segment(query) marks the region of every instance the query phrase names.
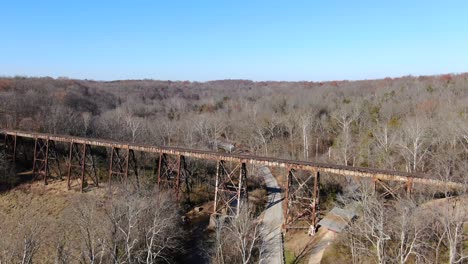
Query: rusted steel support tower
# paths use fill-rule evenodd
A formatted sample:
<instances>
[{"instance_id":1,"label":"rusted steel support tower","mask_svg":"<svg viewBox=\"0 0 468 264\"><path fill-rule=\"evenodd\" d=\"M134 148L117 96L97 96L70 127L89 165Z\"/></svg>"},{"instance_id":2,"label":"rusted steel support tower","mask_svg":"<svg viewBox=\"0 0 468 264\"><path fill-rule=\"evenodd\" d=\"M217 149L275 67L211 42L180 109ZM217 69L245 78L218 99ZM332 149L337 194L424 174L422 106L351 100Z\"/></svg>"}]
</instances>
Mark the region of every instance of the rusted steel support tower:
<instances>
[{"instance_id":1,"label":"rusted steel support tower","mask_svg":"<svg viewBox=\"0 0 468 264\"><path fill-rule=\"evenodd\" d=\"M91 146L87 144L81 144L73 142L70 142L69 153L67 164L68 166L68 182L67 182L69 191L73 186L72 181L78 181L80 187L80 191L83 192L83 189L88 186L88 178L92 181L95 187L99 187L98 179L97 175L93 156Z\"/></svg>"},{"instance_id":2,"label":"rusted steel support tower","mask_svg":"<svg viewBox=\"0 0 468 264\"><path fill-rule=\"evenodd\" d=\"M319 171L315 170L311 173L307 171L297 171L293 169L288 169L285 197L284 221L284 228L286 231L290 229L305 229L309 230L309 234L314 234L317 227L319 210L320 182L320 175Z\"/></svg>"},{"instance_id":3,"label":"rusted steel support tower","mask_svg":"<svg viewBox=\"0 0 468 264\"><path fill-rule=\"evenodd\" d=\"M11 135L5 135L4 139L5 153L5 158L14 163L17 161L25 163L29 160L28 157L28 153L31 153L31 146L27 145L26 138L20 137L15 134Z\"/></svg>"},{"instance_id":4,"label":"rusted steel support tower","mask_svg":"<svg viewBox=\"0 0 468 264\"><path fill-rule=\"evenodd\" d=\"M408 178L406 182L385 182L375 178L374 177L373 182L374 191L380 193L378 194L382 197L388 197L390 196L395 199L398 199L400 194L404 192L407 196L411 196L413 187L413 182L411 178Z\"/></svg>"},{"instance_id":5,"label":"rusted steel support tower","mask_svg":"<svg viewBox=\"0 0 468 264\"><path fill-rule=\"evenodd\" d=\"M226 162L222 160L218 160L217 165L216 173L215 192L213 214L218 214L232 216L238 216L244 201L248 198L247 185L247 171L245 162L230 165L229 167Z\"/></svg>"},{"instance_id":6,"label":"rusted steel support tower","mask_svg":"<svg viewBox=\"0 0 468 264\"><path fill-rule=\"evenodd\" d=\"M131 181L137 188L140 186L139 182L137 162L134 151L127 146L123 148L112 147L111 150L109 162L109 187L112 181L117 181L125 184ZM129 177L133 175L135 177Z\"/></svg>"},{"instance_id":7,"label":"rusted steel support tower","mask_svg":"<svg viewBox=\"0 0 468 264\"><path fill-rule=\"evenodd\" d=\"M55 142L47 138L40 138L36 137L35 140L34 147L33 170L33 174L35 179L42 177L44 181L44 185L48 183L48 177L50 176L51 168L60 179L62 177L60 168L60 164L55 146Z\"/></svg>"},{"instance_id":8,"label":"rusted steel support tower","mask_svg":"<svg viewBox=\"0 0 468 264\"><path fill-rule=\"evenodd\" d=\"M5 154L4 158L8 161L15 163L16 159L16 153L18 137L15 135L5 135L4 140L4 148Z\"/></svg>"},{"instance_id":9,"label":"rusted steel support tower","mask_svg":"<svg viewBox=\"0 0 468 264\"><path fill-rule=\"evenodd\" d=\"M158 187L162 189L173 189L175 195L177 200L180 200L181 192L187 193L190 191L189 176L190 174L188 170L185 156L181 155L170 155L162 153L159 153L158 165L157 178Z\"/></svg>"}]
</instances>

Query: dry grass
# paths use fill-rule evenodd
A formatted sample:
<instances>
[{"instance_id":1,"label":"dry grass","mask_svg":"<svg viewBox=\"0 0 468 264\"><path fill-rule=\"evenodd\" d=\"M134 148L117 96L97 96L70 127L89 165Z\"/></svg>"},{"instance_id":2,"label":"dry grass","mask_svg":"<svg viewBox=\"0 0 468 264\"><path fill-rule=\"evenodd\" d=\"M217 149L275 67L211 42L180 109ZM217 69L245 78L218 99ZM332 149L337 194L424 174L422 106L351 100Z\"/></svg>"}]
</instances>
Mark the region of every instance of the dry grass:
<instances>
[{"instance_id":1,"label":"dry grass","mask_svg":"<svg viewBox=\"0 0 468 264\"><path fill-rule=\"evenodd\" d=\"M13 236L22 224L37 223L43 229L41 233L41 244L35 259L40 263L53 263L55 255L55 246L57 241L65 237L77 242L76 245L81 244L76 240L78 236L78 230L71 228L71 205L74 201L78 201L84 195L88 196L92 195L97 199L104 199L108 188L93 189L85 194L72 190L68 191L66 181L54 181L45 186L42 182L25 183L10 191L0 194L0 218L3 224L0 228L2 237ZM71 252L74 249L70 248Z\"/></svg>"},{"instance_id":2,"label":"dry grass","mask_svg":"<svg viewBox=\"0 0 468 264\"><path fill-rule=\"evenodd\" d=\"M306 263L309 256L313 238L307 234L307 230L299 231L294 231L288 231L285 237L285 241L284 245L285 249L285 252L288 252L288 259L289 263Z\"/></svg>"},{"instance_id":3,"label":"dry grass","mask_svg":"<svg viewBox=\"0 0 468 264\"><path fill-rule=\"evenodd\" d=\"M330 245L324 252L322 259L321 264L330 264L341 263L345 264L348 263L352 263L352 259L351 259L349 250L348 250L338 243L334 242L330 244Z\"/></svg>"},{"instance_id":4,"label":"dry grass","mask_svg":"<svg viewBox=\"0 0 468 264\"><path fill-rule=\"evenodd\" d=\"M325 228L321 228L314 236L309 236L306 231L293 231L288 233L285 239L285 252L287 252L288 258L287 263L308 263L309 259L312 254L317 255L324 249L321 263L349 263L349 255L338 243L330 241L336 241L336 235L340 235L331 232ZM324 243L327 243L328 240L330 244L324 248Z\"/></svg>"}]
</instances>

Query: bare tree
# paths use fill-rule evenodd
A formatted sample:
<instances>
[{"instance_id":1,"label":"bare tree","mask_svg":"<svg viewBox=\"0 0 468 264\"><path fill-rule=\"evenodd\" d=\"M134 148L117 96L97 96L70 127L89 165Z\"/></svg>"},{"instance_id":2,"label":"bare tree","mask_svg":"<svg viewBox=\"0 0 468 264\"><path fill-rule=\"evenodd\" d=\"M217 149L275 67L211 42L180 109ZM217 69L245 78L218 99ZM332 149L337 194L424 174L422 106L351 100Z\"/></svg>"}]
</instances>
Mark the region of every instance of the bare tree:
<instances>
[{"instance_id":1,"label":"bare tree","mask_svg":"<svg viewBox=\"0 0 468 264\"><path fill-rule=\"evenodd\" d=\"M468 221L468 213L466 209L468 205L466 198L458 198L448 199L447 203L432 205L434 207L431 211L434 215L435 221L439 223L439 229L434 229L439 233L440 240L448 250L449 256L448 262L452 264L459 263L463 263L468 259L468 255L463 250L463 243L465 243L467 235L464 229L466 224Z\"/></svg>"},{"instance_id":2,"label":"bare tree","mask_svg":"<svg viewBox=\"0 0 468 264\"><path fill-rule=\"evenodd\" d=\"M257 137L262 143L264 147L264 155L267 156L268 156L268 142L265 134L263 129L261 127L257 127L255 132L256 132Z\"/></svg>"},{"instance_id":3,"label":"bare tree","mask_svg":"<svg viewBox=\"0 0 468 264\"><path fill-rule=\"evenodd\" d=\"M145 234L145 246L142 250L141 254L146 264L153 263L161 259L169 263L168 253L178 248L180 243L181 234L179 228L180 217L170 196L166 193L158 193L151 196L149 203L151 207L147 212L145 224L146 229Z\"/></svg>"},{"instance_id":4,"label":"bare tree","mask_svg":"<svg viewBox=\"0 0 468 264\"><path fill-rule=\"evenodd\" d=\"M261 221L255 218L252 211L243 206L239 215L234 218L228 218L222 217L218 219L216 231L216 242L213 258L214 263L231 263L235 262L247 264L255 262L255 259L260 259L261 257L262 228Z\"/></svg>"},{"instance_id":5,"label":"bare tree","mask_svg":"<svg viewBox=\"0 0 468 264\"><path fill-rule=\"evenodd\" d=\"M348 238L352 240L347 243L354 255L353 259L358 259L358 255L362 254L374 256L378 263L387 263L389 257L387 253L387 244L391 239L390 232L387 220L387 211L382 200L378 199L376 195L372 193L369 188L361 188L360 191L355 191L348 196L344 198L344 202L356 210L359 216L357 220L351 224L350 231L353 234Z\"/></svg>"},{"instance_id":6,"label":"bare tree","mask_svg":"<svg viewBox=\"0 0 468 264\"><path fill-rule=\"evenodd\" d=\"M83 123L84 134L87 135L88 131L90 127L91 122L93 115L92 117L92 113L88 112L82 112L81 117L82 115Z\"/></svg>"},{"instance_id":7,"label":"bare tree","mask_svg":"<svg viewBox=\"0 0 468 264\"><path fill-rule=\"evenodd\" d=\"M22 223L21 222L20 227L23 231L22 240L23 238L23 249L21 261L22 264L32 264L34 255L36 254L39 248L40 242L40 236L43 231L43 227L38 224L30 223L26 224Z\"/></svg>"},{"instance_id":8,"label":"bare tree","mask_svg":"<svg viewBox=\"0 0 468 264\"><path fill-rule=\"evenodd\" d=\"M422 210L412 200L406 199L400 199L394 206L393 215L389 217L388 223L391 225L392 241L397 244L388 248L394 261L400 264L407 263L412 255L417 259L425 259L426 257L423 253L422 249L428 246L424 236L428 225L422 221L423 217Z\"/></svg>"},{"instance_id":9,"label":"bare tree","mask_svg":"<svg viewBox=\"0 0 468 264\"><path fill-rule=\"evenodd\" d=\"M61 238L57 240L56 245L56 251L55 264L66 264L71 262L71 254L70 250L67 246L67 239L63 238Z\"/></svg>"},{"instance_id":10,"label":"bare tree","mask_svg":"<svg viewBox=\"0 0 468 264\"><path fill-rule=\"evenodd\" d=\"M406 167L409 172L413 172L417 171L419 165L428 152L431 145L429 138L429 128L427 124L422 120L417 119L415 120L410 120L405 123L402 131L401 132L399 146L403 150L402 154L405 159L407 164Z\"/></svg>"},{"instance_id":11,"label":"bare tree","mask_svg":"<svg viewBox=\"0 0 468 264\"><path fill-rule=\"evenodd\" d=\"M130 130L131 134L131 142L135 142L137 137L140 132L143 122L141 118L137 117L132 116L134 115L127 114L125 117L125 122L128 129Z\"/></svg>"},{"instance_id":12,"label":"bare tree","mask_svg":"<svg viewBox=\"0 0 468 264\"><path fill-rule=\"evenodd\" d=\"M42 237L44 230L44 223L40 219L36 219L32 216L30 211L21 211L19 214L13 217L4 217L5 220L0 228L0 233L3 235L0 243L0 262L11 263L32 264L43 240Z\"/></svg>"},{"instance_id":13,"label":"bare tree","mask_svg":"<svg viewBox=\"0 0 468 264\"><path fill-rule=\"evenodd\" d=\"M80 241L82 241L81 248L81 260L85 263L93 264L102 262L105 253L103 249L104 245L102 238L104 237L103 231L106 231L106 223L102 221L103 219L98 213L96 201L89 197L82 196L75 204L73 207L74 211L74 215L73 220L75 225L79 227Z\"/></svg>"},{"instance_id":14,"label":"bare tree","mask_svg":"<svg viewBox=\"0 0 468 264\"><path fill-rule=\"evenodd\" d=\"M307 113L300 117L301 123L302 132L303 142L303 158L306 160L308 160L309 156L309 135L311 127L311 118L310 114Z\"/></svg>"},{"instance_id":15,"label":"bare tree","mask_svg":"<svg viewBox=\"0 0 468 264\"><path fill-rule=\"evenodd\" d=\"M459 132L459 140L463 146L466 152L468 152L468 126L467 122L460 122L460 127L458 128Z\"/></svg>"},{"instance_id":16,"label":"bare tree","mask_svg":"<svg viewBox=\"0 0 468 264\"><path fill-rule=\"evenodd\" d=\"M163 145L171 146L174 138L176 137L178 131L178 127L176 123L172 122L168 122L165 120L161 122L161 125L157 126L157 127L159 131L158 135L162 138Z\"/></svg>"},{"instance_id":17,"label":"bare tree","mask_svg":"<svg viewBox=\"0 0 468 264\"><path fill-rule=\"evenodd\" d=\"M374 135L376 145L380 152L384 154L383 158L387 161L391 156L391 152L394 148L396 143L397 136L394 130L389 126L388 122L377 122L377 127L373 132L373 137ZM393 164L389 164L391 168Z\"/></svg>"},{"instance_id":18,"label":"bare tree","mask_svg":"<svg viewBox=\"0 0 468 264\"><path fill-rule=\"evenodd\" d=\"M213 263L220 264L229 263L225 260L230 258L225 254L229 252L229 250L225 253L225 249L229 249L229 244L229 243L225 238L225 230L226 218L222 216L220 218L216 219L215 230L215 243L212 255L212 259Z\"/></svg>"},{"instance_id":19,"label":"bare tree","mask_svg":"<svg viewBox=\"0 0 468 264\"><path fill-rule=\"evenodd\" d=\"M114 251L120 247L125 251L118 253L113 253L113 257L117 262L132 263L155 263L161 260L166 262L170 262L170 252L179 247L181 234L179 229L180 219L177 208L174 203L167 194L143 189L139 190L120 189L117 196L113 198L105 210L112 226L111 230L116 230L110 237L108 248Z\"/></svg>"},{"instance_id":20,"label":"bare tree","mask_svg":"<svg viewBox=\"0 0 468 264\"><path fill-rule=\"evenodd\" d=\"M356 106L351 105L347 105L340 108L336 111L332 113L332 117L337 123L341 131L340 132L339 141L344 165L348 165L349 159L349 153L351 146L352 135L351 132L351 125L359 116L359 112Z\"/></svg>"}]
</instances>

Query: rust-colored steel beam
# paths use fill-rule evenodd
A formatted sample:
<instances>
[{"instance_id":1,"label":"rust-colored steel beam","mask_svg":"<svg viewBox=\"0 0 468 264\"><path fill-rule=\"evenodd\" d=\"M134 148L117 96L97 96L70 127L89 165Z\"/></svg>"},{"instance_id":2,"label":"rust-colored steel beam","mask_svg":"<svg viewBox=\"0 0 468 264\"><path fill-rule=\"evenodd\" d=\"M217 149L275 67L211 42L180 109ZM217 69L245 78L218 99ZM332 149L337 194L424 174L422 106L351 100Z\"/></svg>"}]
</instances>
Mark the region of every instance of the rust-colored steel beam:
<instances>
[{"instance_id":1,"label":"rust-colored steel beam","mask_svg":"<svg viewBox=\"0 0 468 264\"><path fill-rule=\"evenodd\" d=\"M288 168L286 178L285 195L284 197L283 220L284 218L282 227L286 232L287 230L287 223L289 218L290 208L290 196L292 180L292 169Z\"/></svg>"},{"instance_id":2,"label":"rust-colored steel beam","mask_svg":"<svg viewBox=\"0 0 468 264\"><path fill-rule=\"evenodd\" d=\"M27 147L24 139L15 135L7 135L5 136L4 137L4 145L5 157L8 161L12 161L14 163L16 162L19 156L21 156L22 161L26 161L28 160L27 153L30 152L30 148Z\"/></svg>"},{"instance_id":3,"label":"rust-colored steel beam","mask_svg":"<svg viewBox=\"0 0 468 264\"><path fill-rule=\"evenodd\" d=\"M248 198L247 195L247 186L246 182L247 178L247 174L246 163L228 163L220 159L217 164L215 194L215 201L213 210L213 214L233 216L238 216L240 212L243 201Z\"/></svg>"},{"instance_id":4,"label":"rust-colored steel beam","mask_svg":"<svg viewBox=\"0 0 468 264\"><path fill-rule=\"evenodd\" d=\"M85 187L89 185L88 180L90 178L95 187L99 187L98 179L97 175L93 156L91 146L84 144L78 144L72 141L69 148L68 165L68 189L72 189L72 180L79 180L80 189L81 193Z\"/></svg>"},{"instance_id":5,"label":"rust-colored steel beam","mask_svg":"<svg viewBox=\"0 0 468 264\"><path fill-rule=\"evenodd\" d=\"M248 199L247 180L247 172L246 165L245 163L241 163L241 165L239 175L239 181L237 191L237 202L236 215L240 215L239 214L243 205L244 201Z\"/></svg>"},{"instance_id":6,"label":"rust-colored steel beam","mask_svg":"<svg viewBox=\"0 0 468 264\"><path fill-rule=\"evenodd\" d=\"M129 175L132 175L132 179L130 180L135 187L139 188L140 186L140 181L139 177L137 159L134 150L130 149L129 148L127 152L128 157L128 161L126 165L127 175L127 179Z\"/></svg>"},{"instance_id":7,"label":"rust-colored steel beam","mask_svg":"<svg viewBox=\"0 0 468 264\"><path fill-rule=\"evenodd\" d=\"M15 163L16 159L17 140L17 136L15 135L5 135L4 139L4 143L5 159L14 163Z\"/></svg>"},{"instance_id":8,"label":"rust-colored steel beam","mask_svg":"<svg viewBox=\"0 0 468 264\"><path fill-rule=\"evenodd\" d=\"M402 195L411 196L412 192L413 185L412 180L410 177L407 182L403 183L397 182L385 182L377 179L373 181L374 187L374 191L377 192L379 188L380 189L379 194L381 197L387 197L391 196L395 199L399 199Z\"/></svg>"},{"instance_id":9,"label":"rust-colored steel beam","mask_svg":"<svg viewBox=\"0 0 468 264\"><path fill-rule=\"evenodd\" d=\"M312 235L315 230L317 221L319 198L319 176L318 171L297 171L291 168L288 172L287 181L285 201L285 212L284 227L285 231L292 229L303 229L308 230Z\"/></svg>"},{"instance_id":10,"label":"rust-colored steel beam","mask_svg":"<svg viewBox=\"0 0 468 264\"><path fill-rule=\"evenodd\" d=\"M46 139L38 137L35 138L34 150L33 169L34 179L36 179L42 175L45 186L48 184L48 178L50 175L50 163L53 163L55 171L56 176L61 177L61 173L59 161L55 146L55 142L47 138Z\"/></svg>"},{"instance_id":11,"label":"rust-colored steel beam","mask_svg":"<svg viewBox=\"0 0 468 264\"><path fill-rule=\"evenodd\" d=\"M119 142L115 141L74 137L70 136L46 134L4 129L0 131L5 135L14 135L21 137L34 139L39 138L44 140L48 139L58 142L71 142L72 140L77 143L112 148L130 149L135 151L139 151L153 153L161 153L171 155L210 160L222 160L237 163L246 163L272 167L289 168L298 170L319 171L323 173L329 173L338 175L368 178L373 178L384 181L394 181L406 183L410 177L413 184L424 184L438 186L442 186L455 189L462 188L466 188L466 185L462 183L444 181L433 179L423 174L410 173L404 172L383 170L371 168L366 168L327 164L304 161L299 161L256 156L244 154L222 153L211 151L198 150L173 147L154 146Z\"/></svg>"},{"instance_id":12,"label":"rust-colored steel beam","mask_svg":"<svg viewBox=\"0 0 468 264\"><path fill-rule=\"evenodd\" d=\"M112 147L110 151L111 151L109 163L110 164L109 173L109 184L110 186L112 181L116 180L120 182L125 182L127 178L128 178L126 173L129 172L124 169L127 167L128 159L128 155L124 156L123 157L120 150L122 149L116 147ZM128 154L127 150L124 154Z\"/></svg>"},{"instance_id":13,"label":"rust-colored steel beam","mask_svg":"<svg viewBox=\"0 0 468 264\"><path fill-rule=\"evenodd\" d=\"M175 195L179 200L180 191L179 186L180 188L180 174L182 158L181 156L174 156L161 153L159 158L158 165L158 187L162 189L173 189Z\"/></svg>"},{"instance_id":14,"label":"rust-colored steel beam","mask_svg":"<svg viewBox=\"0 0 468 264\"><path fill-rule=\"evenodd\" d=\"M49 172L48 162L49 148L49 139L44 139L36 136L35 140L34 149L33 170L33 174L36 180L39 176L42 176L45 184L47 185L47 179Z\"/></svg>"},{"instance_id":15,"label":"rust-colored steel beam","mask_svg":"<svg viewBox=\"0 0 468 264\"><path fill-rule=\"evenodd\" d=\"M220 162L218 161L216 165L215 185L214 205L213 206L213 214L216 214L218 209L217 210L218 199L219 201L218 195L219 187L220 177L219 179L220 173Z\"/></svg>"},{"instance_id":16,"label":"rust-colored steel beam","mask_svg":"<svg viewBox=\"0 0 468 264\"><path fill-rule=\"evenodd\" d=\"M117 147L113 147L110 149L109 170L109 187L112 181L117 181L121 183L126 183L130 182L135 185L135 187L139 188L139 182L137 162L135 154L133 149L130 149L128 145L122 145L122 148ZM132 175L131 180L129 175ZM132 180L135 179L135 181Z\"/></svg>"},{"instance_id":17,"label":"rust-colored steel beam","mask_svg":"<svg viewBox=\"0 0 468 264\"><path fill-rule=\"evenodd\" d=\"M408 196L411 196L413 187L413 182L411 178L410 177L406 183L406 192Z\"/></svg>"},{"instance_id":18,"label":"rust-colored steel beam","mask_svg":"<svg viewBox=\"0 0 468 264\"><path fill-rule=\"evenodd\" d=\"M17 140L17 136L15 135L5 135L4 138L4 145L5 156L4 158L8 161L10 161L14 163L16 162L16 152Z\"/></svg>"},{"instance_id":19,"label":"rust-colored steel beam","mask_svg":"<svg viewBox=\"0 0 468 264\"><path fill-rule=\"evenodd\" d=\"M312 224L310 227L309 231L309 235L314 235L317 229L318 220L319 216L319 212L320 208L319 209L320 191L320 172L318 171L314 171L314 184L313 191L312 212L312 216L311 214L312 220Z\"/></svg>"},{"instance_id":20,"label":"rust-colored steel beam","mask_svg":"<svg viewBox=\"0 0 468 264\"><path fill-rule=\"evenodd\" d=\"M177 200L180 200L181 192L189 193L190 187L188 185L189 181L188 179L189 175L188 170L186 165L186 161L185 157L181 155L177 156L169 155L161 153L159 158L158 165L158 187L162 189L173 189L175 195Z\"/></svg>"}]
</instances>

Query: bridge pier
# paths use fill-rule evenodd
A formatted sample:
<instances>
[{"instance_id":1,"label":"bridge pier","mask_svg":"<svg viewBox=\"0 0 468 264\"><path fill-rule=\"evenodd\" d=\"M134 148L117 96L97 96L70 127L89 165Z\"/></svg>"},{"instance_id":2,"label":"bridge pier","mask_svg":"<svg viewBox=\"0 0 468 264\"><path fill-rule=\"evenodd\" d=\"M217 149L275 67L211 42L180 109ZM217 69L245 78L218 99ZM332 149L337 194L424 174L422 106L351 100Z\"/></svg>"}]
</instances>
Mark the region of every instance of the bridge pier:
<instances>
[{"instance_id":1,"label":"bridge pier","mask_svg":"<svg viewBox=\"0 0 468 264\"><path fill-rule=\"evenodd\" d=\"M300 175L295 169L288 168L288 172L286 186L285 198L284 221L283 228L286 232L291 229L306 229L310 235L316 234L315 233L318 221L320 188L320 172L317 170L313 170L311 174L304 174L304 170Z\"/></svg>"},{"instance_id":2,"label":"bridge pier","mask_svg":"<svg viewBox=\"0 0 468 264\"><path fill-rule=\"evenodd\" d=\"M5 135L4 139L5 157L7 160L11 160L14 164L16 162L16 158L17 140L17 135L15 134L13 135Z\"/></svg>"},{"instance_id":3,"label":"bridge pier","mask_svg":"<svg viewBox=\"0 0 468 264\"><path fill-rule=\"evenodd\" d=\"M4 144L5 158L9 161L16 163L20 157L20 161L24 162L28 161L28 157L27 153L31 150L30 149L26 147L26 139L18 136L15 134L11 135L8 134L4 136Z\"/></svg>"},{"instance_id":4,"label":"bridge pier","mask_svg":"<svg viewBox=\"0 0 468 264\"><path fill-rule=\"evenodd\" d=\"M213 215L221 215L238 216L240 212L242 205L244 199L248 199L247 184L247 171L245 162L238 163L233 165L235 167L231 168L229 167L224 160L218 160L217 164L215 186L214 202L213 211Z\"/></svg>"},{"instance_id":5,"label":"bridge pier","mask_svg":"<svg viewBox=\"0 0 468 264\"><path fill-rule=\"evenodd\" d=\"M51 162L55 163L56 172L58 177L61 178L61 174L60 165L57 152L55 146L55 142L47 138L40 138L36 137L35 140L34 147L33 170L33 174L35 179L39 178L39 176L43 176L44 184L47 185L48 183L48 179L50 171L50 164Z\"/></svg>"},{"instance_id":6,"label":"bridge pier","mask_svg":"<svg viewBox=\"0 0 468 264\"><path fill-rule=\"evenodd\" d=\"M138 174L137 161L134 152L135 151L131 149L127 146L123 150L123 156L121 152L121 148L113 147L111 149L109 164L109 187L113 179L116 178L120 182L126 184L129 182L129 174L134 174L136 182L136 187L139 188L139 179Z\"/></svg>"},{"instance_id":7,"label":"bridge pier","mask_svg":"<svg viewBox=\"0 0 468 264\"><path fill-rule=\"evenodd\" d=\"M87 185L87 178L91 179L96 187L99 187L98 178L96 172L94 160L92 153L91 146L87 144L82 144L76 143L72 141L69 147L69 154L67 163L68 167L67 184L69 190L72 189L72 179L80 179L80 191L83 192L83 190Z\"/></svg>"},{"instance_id":8,"label":"bridge pier","mask_svg":"<svg viewBox=\"0 0 468 264\"><path fill-rule=\"evenodd\" d=\"M159 153L158 169L157 176L157 181L159 189L173 189L174 193L178 202L180 199L181 191L183 191L182 186L185 186L185 190L187 193L190 191L189 180L189 175L187 167L186 160L185 156L181 155L173 156L175 155L168 155L163 153Z\"/></svg>"}]
</instances>

